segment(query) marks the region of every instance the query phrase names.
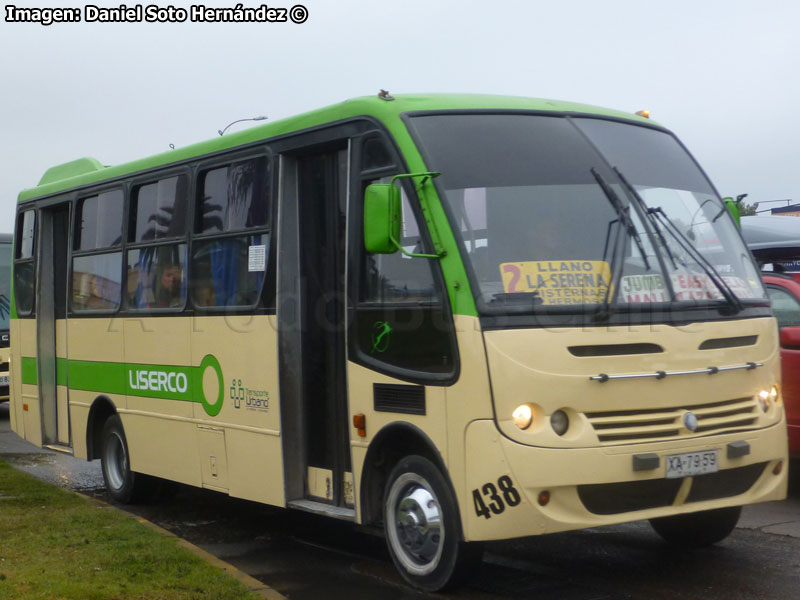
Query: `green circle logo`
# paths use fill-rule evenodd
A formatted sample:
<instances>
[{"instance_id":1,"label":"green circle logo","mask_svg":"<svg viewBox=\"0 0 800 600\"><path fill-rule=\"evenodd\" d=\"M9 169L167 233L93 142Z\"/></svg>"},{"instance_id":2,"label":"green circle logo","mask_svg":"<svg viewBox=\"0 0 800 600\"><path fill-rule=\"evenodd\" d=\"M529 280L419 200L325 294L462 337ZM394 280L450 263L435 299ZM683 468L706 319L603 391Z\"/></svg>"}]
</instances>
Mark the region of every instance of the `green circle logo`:
<instances>
[{"instance_id":1,"label":"green circle logo","mask_svg":"<svg viewBox=\"0 0 800 600\"><path fill-rule=\"evenodd\" d=\"M221 367L219 362L214 356L209 354L204 357L199 366L199 384L201 402L206 413L210 416L217 416L222 409L224 397L224 381ZM215 402L210 402L206 395L203 383L205 373L208 368L213 369L216 375L218 384L218 394Z\"/></svg>"}]
</instances>

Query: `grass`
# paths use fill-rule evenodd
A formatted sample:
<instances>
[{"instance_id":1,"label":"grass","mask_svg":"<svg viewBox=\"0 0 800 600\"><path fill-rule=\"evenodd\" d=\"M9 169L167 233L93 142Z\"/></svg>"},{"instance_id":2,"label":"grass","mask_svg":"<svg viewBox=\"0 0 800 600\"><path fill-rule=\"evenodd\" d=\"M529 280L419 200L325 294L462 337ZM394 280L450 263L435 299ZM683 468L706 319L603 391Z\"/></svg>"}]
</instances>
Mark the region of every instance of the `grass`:
<instances>
[{"instance_id":1,"label":"grass","mask_svg":"<svg viewBox=\"0 0 800 600\"><path fill-rule=\"evenodd\" d=\"M252 599L251 595L240 582L179 546L176 539L163 536L113 508L104 507L15 470L0 459L0 599L41 600L207 599Z\"/></svg>"}]
</instances>

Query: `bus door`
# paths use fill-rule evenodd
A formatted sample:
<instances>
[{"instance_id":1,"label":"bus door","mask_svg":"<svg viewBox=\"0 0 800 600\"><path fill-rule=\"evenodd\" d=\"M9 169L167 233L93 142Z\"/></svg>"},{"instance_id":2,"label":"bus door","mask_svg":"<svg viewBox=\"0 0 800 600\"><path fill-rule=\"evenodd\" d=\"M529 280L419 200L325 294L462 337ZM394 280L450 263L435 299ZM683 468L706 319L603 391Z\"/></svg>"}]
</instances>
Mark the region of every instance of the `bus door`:
<instances>
[{"instance_id":1,"label":"bus door","mask_svg":"<svg viewBox=\"0 0 800 600\"><path fill-rule=\"evenodd\" d=\"M282 175L278 310L281 377L281 404L287 501L293 506L349 518L353 515L352 479L348 444L344 296L348 149L342 144L313 152L281 156Z\"/></svg>"},{"instance_id":2,"label":"bus door","mask_svg":"<svg viewBox=\"0 0 800 600\"><path fill-rule=\"evenodd\" d=\"M40 209L37 300L37 367L43 444L57 447L71 446L70 434L67 377L67 362L66 315L70 209L69 202Z\"/></svg>"}]
</instances>

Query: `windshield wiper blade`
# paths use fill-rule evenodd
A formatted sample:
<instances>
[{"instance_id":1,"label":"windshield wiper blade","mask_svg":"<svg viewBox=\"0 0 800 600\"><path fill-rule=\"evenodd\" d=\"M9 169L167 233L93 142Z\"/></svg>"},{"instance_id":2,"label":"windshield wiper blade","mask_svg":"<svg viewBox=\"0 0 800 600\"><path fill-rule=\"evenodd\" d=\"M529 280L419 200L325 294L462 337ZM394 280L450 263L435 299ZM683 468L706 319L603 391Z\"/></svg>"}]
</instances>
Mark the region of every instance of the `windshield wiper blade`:
<instances>
[{"instance_id":1,"label":"windshield wiper blade","mask_svg":"<svg viewBox=\"0 0 800 600\"><path fill-rule=\"evenodd\" d=\"M629 207L624 207L616 194L597 170L593 167L590 171L603 191L610 203L616 211L621 222L630 236L635 242L642 257L646 270L650 270L650 265L647 257L638 231L629 214Z\"/></svg>"},{"instance_id":2,"label":"windshield wiper blade","mask_svg":"<svg viewBox=\"0 0 800 600\"><path fill-rule=\"evenodd\" d=\"M657 219L653 217L640 195L635 189L627 180L617 167L612 168L624 186L631 194L638 204L642 212L648 220L672 264L673 269L677 270L678 266L675 258L667 243Z\"/></svg>"},{"instance_id":3,"label":"windshield wiper blade","mask_svg":"<svg viewBox=\"0 0 800 600\"><path fill-rule=\"evenodd\" d=\"M630 217L629 207L624 207L618 197L602 176L594 167L589 169L617 214L617 219L609 222L603 256L604 262L608 252L609 242L613 224L618 223L612 247L611 258L609 262L610 280L607 286L603 303L598 305L594 315L596 321L607 321L611 313L611 296L612 290L618 291L624 266L617 268L618 258L621 252L624 260L624 245L629 236L635 240L647 269L651 269L637 230Z\"/></svg>"},{"instance_id":4,"label":"windshield wiper blade","mask_svg":"<svg viewBox=\"0 0 800 600\"><path fill-rule=\"evenodd\" d=\"M743 304L716 269L702 254L680 230L663 210L660 206L653 208L648 208L648 211L665 224L665 228L694 259L698 263L722 294L725 299L735 312L741 312L744 308Z\"/></svg>"},{"instance_id":5,"label":"windshield wiper blade","mask_svg":"<svg viewBox=\"0 0 800 600\"><path fill-rule=\"evenodd\" d=\"M647 206L639 193L627 180L615 166L614 170L622 182L636 200L640 207L656 227L659 220L666 230L678 243L700 266L718 289L731 308L736 312L740 312L744 308L743 304L717 270L680 230L660 206L653 208Z\"/></svg>"}]
</instances>

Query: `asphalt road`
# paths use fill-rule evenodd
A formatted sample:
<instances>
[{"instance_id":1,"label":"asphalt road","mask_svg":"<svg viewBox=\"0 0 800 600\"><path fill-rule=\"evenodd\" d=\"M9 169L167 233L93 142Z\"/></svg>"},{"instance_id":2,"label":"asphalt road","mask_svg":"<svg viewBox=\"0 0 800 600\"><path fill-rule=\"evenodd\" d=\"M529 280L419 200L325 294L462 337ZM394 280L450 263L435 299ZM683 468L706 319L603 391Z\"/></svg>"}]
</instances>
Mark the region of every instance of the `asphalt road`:
<instances>
[{"instance_id":1,"label":"asphalt road","mask_svg":"<svg viewBox=\"0 0 800 600\"><path fill-rule=\"evenodd\" d=\"M533 598L567 600L631 599L664 600L793 599L800 591L800 467L787 500L746 507L736 532L715 547L691 552L676 552L661 541L645 522L493 543L488 545L484 561L467 586L447 596L468 599ZM290 599L404 600L430 597L411 590L397 577L381 539L355 530L350 524L234 499L218 493L174 485L167 496L153 505L124 507L190 541L272 587ZM98 462L90 463L33 447L10 431L7 404L0 404L0 455L11 464L42 479L107 500Z\"/></svg>"}]
</instances>

